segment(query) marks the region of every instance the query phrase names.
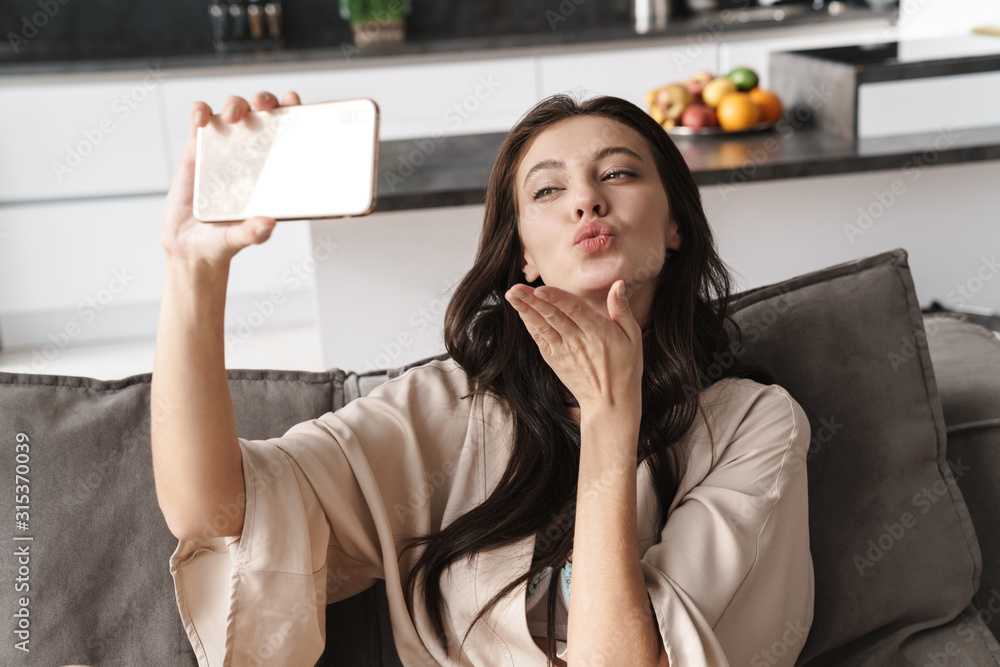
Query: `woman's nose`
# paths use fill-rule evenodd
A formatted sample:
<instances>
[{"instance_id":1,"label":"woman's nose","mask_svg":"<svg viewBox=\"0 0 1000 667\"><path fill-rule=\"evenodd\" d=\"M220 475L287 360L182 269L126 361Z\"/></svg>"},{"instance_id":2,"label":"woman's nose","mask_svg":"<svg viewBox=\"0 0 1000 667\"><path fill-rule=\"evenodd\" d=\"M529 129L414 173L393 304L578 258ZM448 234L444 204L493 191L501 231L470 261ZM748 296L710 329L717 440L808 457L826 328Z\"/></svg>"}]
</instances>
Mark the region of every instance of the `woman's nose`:
<instances>
[{"instance_id":1,"label":"woman's nose","mask_svg":"<svg viewBox=\"0 0 1000 667\"><path fill-rule=\"evenodd\" d=\"M579 188L574 202L576 209L576 217L579 219L589 219L593 217L603 217L607 212L607 205L604 198L596 186L588 184Z\"/></svg>"}]
</instances>

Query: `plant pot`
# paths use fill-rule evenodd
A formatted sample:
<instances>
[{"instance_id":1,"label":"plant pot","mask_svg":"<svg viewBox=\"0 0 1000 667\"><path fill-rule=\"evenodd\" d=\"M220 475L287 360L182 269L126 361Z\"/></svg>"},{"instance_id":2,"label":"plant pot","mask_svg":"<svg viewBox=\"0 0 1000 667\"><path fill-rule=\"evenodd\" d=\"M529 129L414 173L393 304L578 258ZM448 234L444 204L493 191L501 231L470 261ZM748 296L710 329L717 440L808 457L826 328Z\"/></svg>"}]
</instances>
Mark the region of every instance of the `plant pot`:
<instances>
[{"instance_id":1,"label":"plant pot","mask_svg":"<svg viewBox=\"0 0 1000 667\"><path fill-rule=\"evenodd\" d=\"M405 21L401 19L389 19L385 20L375 20L353 25L352 30L355 46L362 48L372 45L395 43L401 43L405 41Z\"/></svg>"}]
</instances>

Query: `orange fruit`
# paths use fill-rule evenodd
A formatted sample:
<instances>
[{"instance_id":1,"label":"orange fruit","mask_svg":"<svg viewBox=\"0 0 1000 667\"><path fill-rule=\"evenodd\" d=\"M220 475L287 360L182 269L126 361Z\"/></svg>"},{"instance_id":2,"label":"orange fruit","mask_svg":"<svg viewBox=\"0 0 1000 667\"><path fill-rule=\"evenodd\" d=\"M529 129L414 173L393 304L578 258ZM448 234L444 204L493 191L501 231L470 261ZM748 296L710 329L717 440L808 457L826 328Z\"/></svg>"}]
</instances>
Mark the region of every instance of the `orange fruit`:
<instances>
[{"instance_id":1,"label":"orange fruit","mask_svg":"<svg viewBox=\"0 0 1000 667\"><path fill-rule=\"evenodd\" d=\"M748 94L750 98L759 108L761 112L760 122L767 122L771 123L776 122L781 118L783 111L783 106L781 100L776 94L769 90L758 88L753 88Z\"/></svg>"},{"instance_id":2,"label":"orange fruit","mask_svg":"<svg viewBox=\"0 0 1000 667\"><path fill-rule=\"evenodd\" d=\"M760 110L747 93L739 92L732 92L727 94L720 100L716 109L719 124L725 131L736 131L745 129L758 123L760 119Z\"/></svg>"}]
</instances>

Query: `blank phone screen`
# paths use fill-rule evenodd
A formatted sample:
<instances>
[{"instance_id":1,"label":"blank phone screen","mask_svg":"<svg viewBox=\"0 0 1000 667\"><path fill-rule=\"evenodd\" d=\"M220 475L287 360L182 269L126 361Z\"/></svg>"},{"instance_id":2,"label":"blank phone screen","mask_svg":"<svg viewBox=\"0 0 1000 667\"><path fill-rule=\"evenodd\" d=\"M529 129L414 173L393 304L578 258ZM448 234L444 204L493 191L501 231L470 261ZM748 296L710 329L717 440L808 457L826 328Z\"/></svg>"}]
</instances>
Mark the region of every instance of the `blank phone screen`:
<instances>
[{"instance_id":1,"label":"blank phone screen","mask_svg":"<svg viewBox=\"0 0 1000 667\"><path fill-rule=\"evenodd\" d=\"M206 222L242 220L257 215L283 220L344 217L365 215L373 209L376 193L376 174L378 139L378 108L372 100L362 99L276 108L270 111L250 113L238 123L232 125L213 115L208 125L199 129L195 180L194 218Z\"/></svg>"}]
</instances>

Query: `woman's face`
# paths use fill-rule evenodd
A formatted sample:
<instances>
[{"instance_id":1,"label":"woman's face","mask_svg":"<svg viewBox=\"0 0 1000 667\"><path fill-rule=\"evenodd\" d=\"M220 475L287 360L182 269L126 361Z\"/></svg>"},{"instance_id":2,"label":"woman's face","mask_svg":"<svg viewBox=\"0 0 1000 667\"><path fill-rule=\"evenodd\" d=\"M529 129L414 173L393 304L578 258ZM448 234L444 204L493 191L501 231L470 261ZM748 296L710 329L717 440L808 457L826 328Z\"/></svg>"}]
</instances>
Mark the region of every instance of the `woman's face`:
<instances>
[{"instance_id":1,"label":"woman's face","mask_svg":"<svg viewBox=\"0 0 1000 667\"><path fill-rule=\"evenodd\" d=\"M680 249L680 237L650 149L640 134L619 122L596 116L579 116L562 121L538 134L530 143L516 171L515 184L519 234L524 252L523 269L527 283L541 277L544 283L576 294L607 315L606 299L612 283L624 278L633 312L640 324L645 324L656 278L662 268L666 249Z\"/></svg>"}]
</instances>

